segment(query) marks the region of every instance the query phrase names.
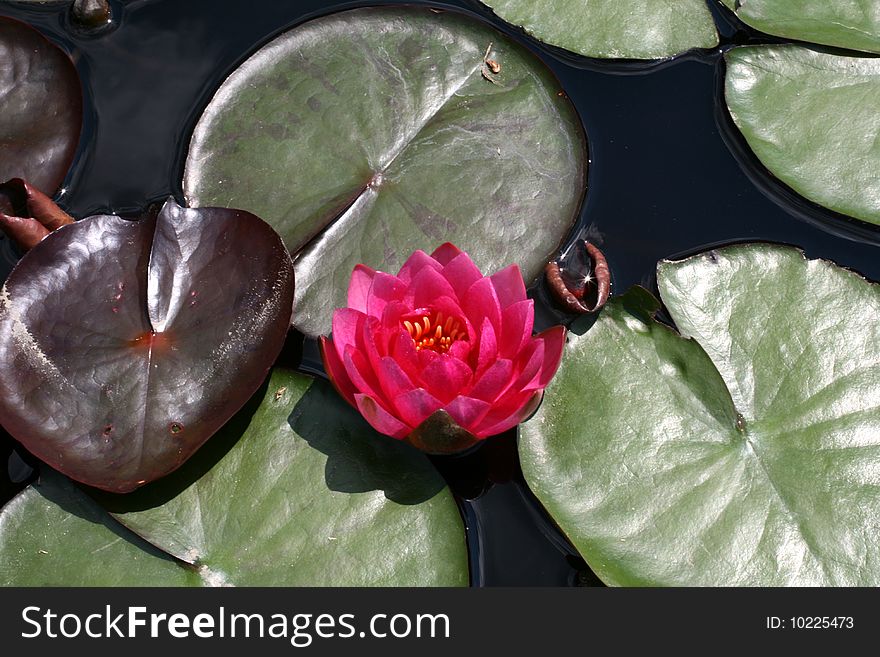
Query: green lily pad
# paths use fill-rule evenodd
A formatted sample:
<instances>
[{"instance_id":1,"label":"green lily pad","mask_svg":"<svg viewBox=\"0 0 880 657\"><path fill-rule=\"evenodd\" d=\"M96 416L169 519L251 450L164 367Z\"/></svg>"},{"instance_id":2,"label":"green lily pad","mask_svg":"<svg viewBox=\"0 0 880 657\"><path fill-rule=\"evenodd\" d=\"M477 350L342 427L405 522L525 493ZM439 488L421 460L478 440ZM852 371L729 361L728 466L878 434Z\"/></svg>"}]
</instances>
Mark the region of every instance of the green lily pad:
<instances>
[{"instance_id":1,"label":"green lily pad","mask_svg":"<svg viewBox=\"0 0 880 657\"><path fill-rule=\"evenodd\" d=\"M880 53L880 9L874 0L722 0L743 22L765 33L820 44L865 51Z\"/></svg>"},{"instance_id":2,"label":"green lily pad","mask_svg":"<svg viewBox=\"0 0 880 657\"><path fill-rule=\"evenodd\" d=\"M90 498L62 475L47 469L38 483L31 485L6 505L0 513L0 583L4 586L196 586L200 580L195 570L164 554L126 529L113 519Z\"/></svg>"},{"instance_id":3,"label":"green lily pad","mask_svg":"<svg viewBox=\"0 0 880 657\"><path fill-rule=\"evenodd\" d=\"M196 565L216 583L255 586L468 585L468 560L462 520L449 489L425 456L407 445L379 435L326 384L289 371L275 369L260 407L245 426L228 426L205 447L222 447L234 439L234 446L200 477L212 455L198 453L193 465L131 495L100 498L123 524L178 559Z\"/></svg>"},{"instance_id":4,"label":"green lily pad","mask_svg":"<svg viewBox=\"0 0 880 657\"><path fill-rule=\"evenodd\" d=\"M520 449L525 476L533 490L598 575L610 585L880 585L880 469L880 287L825 261L807 261L795 248L743 244L680 261L660 263L657 279L665 305L683 336L651 318L660 304L641 288L614 300L586 333L575 325L560 371L546 391L544 405L522 429Z\"/></svg>"},{"instance_id":5,"label":"green lily pad","mask_svg":"<svg viewBox=\"0 0 880 657\"><path fill-rule=\"evenodd\" d=\"M597 2L585 2L581 0L556 0L541 2L530 0L482 0L503 20L523 28L527 33L544 42L587 57L646 60L668 58L695 48L712 48L718 45L718 36L711 13L703 0L601 0Z\"/></svg>"},{"instance_id":6,"label":"green lily pad","mask_svg":"<svg viewBox=\"0 0 880 657\"><path fill-rule=\"evenodd\" d=\"M256 398L179 470L155 483L124 496L94 491L91 498L55 472L14 499L0 514L0 582L17 585L41 585L334 586L467 586L468 560L463 523L451 493L425 456L407 445L377 434L326 384L286 370L275 369L263 398Z\"/></svg>"},{"instance_id":7,"label":"green lily pad","mask_svg":"<svg viewBox=\"0 0 880 657\"><path fill-rule=\"evenodd\" d=\"M344 305L351 270L359 263L395 273L414 249L430 251L447 240L465 249L486 272L517 262L527 279L536 277L575 219L585 190L586 146L581 122L552 74L533 54L488 26L469 17L422 7L353 9L310 21L281 35L247 60L223 83L199 121L190 144L183 187L190 204L238 207L257 213L276 228L297 258L296 326L309 335L329 333L332 309ZM496 74L483 60L488 57L501 67Z\"/></svg>"},{"instance_id":8,"label":"green lily pad","mask_svg":"<svg viewBox=\"0 0 880 657\"><path fill-rule=\"evenodd\" d=\"M727 66L725 96L733 120L758 158L769 171L794 190L814 202L838 212L875 224L880 223L880 151L877 147L880 136L880 106L875 100L880 97L880 59L840 56L792 45L733 48L726 55Z\"/></svg>"}]
</instances>

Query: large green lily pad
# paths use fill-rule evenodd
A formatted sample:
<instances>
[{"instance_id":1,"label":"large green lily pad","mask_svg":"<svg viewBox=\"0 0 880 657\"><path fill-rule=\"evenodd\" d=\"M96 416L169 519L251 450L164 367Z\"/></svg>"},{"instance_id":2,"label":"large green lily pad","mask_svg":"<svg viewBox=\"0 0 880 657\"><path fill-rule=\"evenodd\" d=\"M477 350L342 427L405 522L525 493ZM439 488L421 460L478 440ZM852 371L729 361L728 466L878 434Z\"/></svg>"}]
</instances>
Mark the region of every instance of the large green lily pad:
<instances>
[{"instance_id":1,"label":"large green lily pad","mask_svg":"<svg viewBox=\"0 0 880 657\"><path fill-rule=\"evenodd\" d=\"M665 305L684 337L650 317L660 304L640 288L612 302L588 332L575 327L558 375L547 389L543 406L522 429L520 448L524 472L531 487L594 570L606 583L620 585L880 585L880 380L880 288L825 261L808 261L794 248L761 245L727 247L682 261L660 263L657 278Z\"/></svg>"},{"instance_id":2,"label":"large green lily pad","mask_svg":"<svg viewBox=\"0 0 880 657\"><path fill-rule=\"evenodd\" d=\"M880 150L877 146L880 141L880 59L840 56L792 45L734 48L726 54L727 68L725 94L731 116L759 160L777 177L797 192L814 202L841 213L880 225Z\"/></svg>"},{"instance_id":3,"label":"large green lily pad","mask_svg":"<svg viewBox=\"0 0 880 657\"><path fill-rule=\"evenodd\" d=\"M458 509L445 483L424 455L404 444L378 434L327 385L286 370L275 369L262 402L244 430L235 426L227 429L237 441L206 473L178 492L175 487L204 467L204 461L166 482L105 502L123 524L175 557L195 565L219 583L266 586L335 585L357 586L378 585L468 585L468 563L463 525ZM220 432L219 446L230 440Z\"/></svg>"},{"instance_id":4,"label":"large green lily pad","mask_svg":"<svg viewBox=\"0 0 880 657\"><path fill-rule=\"evenodd\" d=\"M309 335L328 333L332 308L345 305L348 277L358 262L393 273L416 248L430 251L445 240L455 242L489 272L517 261L527 278L535 278L574 221L585 189L586 142L578 116L548 69L528 51L485 24L463 15L420 7L360 8L312 20L276 38L239 67L222 85L196 125L187 160L183 187L190 204L240 207L259 214L280 232L291 252L298 253L295 325ZM496 74L483 62L487 55L501 66Z\"/></svg>"},{"instance_id":5,"label":"large green lily pad","mask_svg":"<svg viewBox=\"0 0 880 657\"><path fill-rule=\"evenodd\" d=\"M722 0L743 22L766 33L789 38L821 44L871 52L880 52L880 5L874 0Z\"/></svg>"},{"instance_id":6,"label":"large green lily pad","mask_svg":"<svg viewBox=\"0 0 880 657\"><path fill-rule=\"evenodd\" d=\"M202 581L195 569L172 558L147 543L122 526L65 477L47 469L38 483L31 485L6 505L0 514L0 586L196 586Z\"/></svg>"},{"instance_id":7,"label":"large green lily pad","mask_svg":"<svg viewBox=\"0 0 880 657\"><path fill-rule=\"evenodd\" d=\"M181 468L162 480L123 497L94 491L96 502L58 475L25 491L0 513L0 574L5 583L19 585L57 584L66 585L130 584L235 586L462 586L468 584L468 561L463 522L448 487L424 455L407 445L379 435L326 384L276 368L261 399L255 399Z\"/></svg>"},{"instance_id":8,"label":"large green lily pad","mask_svg":"<svg viewBox=\"0 0 880 657\"><path fill-rule=\"evenodd\" d=\"M482 0L503 20L523 28L527 33L544 42L587 57L648 60L667 58L695 48L711 48L718 45L718 36L711 13L703 0L554 0L539 2L532 0Z\"/></svg>"}]
</instances>

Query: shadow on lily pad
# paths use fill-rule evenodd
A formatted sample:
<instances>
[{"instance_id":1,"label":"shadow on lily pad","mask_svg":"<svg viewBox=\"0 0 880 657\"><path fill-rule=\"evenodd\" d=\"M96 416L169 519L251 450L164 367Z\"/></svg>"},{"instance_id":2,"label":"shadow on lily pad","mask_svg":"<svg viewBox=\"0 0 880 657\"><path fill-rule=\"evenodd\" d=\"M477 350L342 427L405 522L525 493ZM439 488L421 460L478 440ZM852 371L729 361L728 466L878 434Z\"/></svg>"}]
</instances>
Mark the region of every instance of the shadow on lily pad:
<instances>
[{"instance_id":1,"label":"shadow on lily pad","mask_svg":"<svg viewBox=\"0 0 880 657\"><path fill-rule=\"evenodd\" d=\"M139 548L149 555L185 567L189 566L163 551L124 526L99 505L74 482L46 465L42 465L39 480L32 485L35 491L46 500L54 504L67 513L94 524L103 526L121 539ZM118 495L113 497L123 498L125 496Z\"/></svg>"},{"instance_id":2,"label":"shadow on lily pad","mask_svg":"<svg viewBox=\"0 0 880 657\"><path fill-rule=\"evenodd\" d=\"M294 432L328 457L325 470L325 481L330 490L347 493L360 493L381 489L388 499L400 504L412 505L424 502L432 498L445 487L445 482L426 456L411 446L375 432L357 412L342 401L329 384L316 380L293 408L288 421Z\"/></svg>"}]
</instances>

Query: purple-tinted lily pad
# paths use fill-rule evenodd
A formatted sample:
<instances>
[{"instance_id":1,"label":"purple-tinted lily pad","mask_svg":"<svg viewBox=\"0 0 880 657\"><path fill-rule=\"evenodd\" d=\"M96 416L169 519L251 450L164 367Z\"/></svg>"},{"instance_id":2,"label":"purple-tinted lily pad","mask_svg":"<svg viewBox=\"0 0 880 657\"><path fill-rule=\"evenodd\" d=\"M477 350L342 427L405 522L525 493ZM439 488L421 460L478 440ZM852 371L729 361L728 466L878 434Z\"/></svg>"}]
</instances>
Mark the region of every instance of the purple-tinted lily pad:
<instances>
[{"instance_id":1,"label":"purple-tinted lily pad","mask_svg":"<svg viewBox=\"0 0 880 657\"><path fill-rule=\"evenodd\" d=\"M0 291L0 421L14 437L39 458L78 481L114 492L129 491L177 468L229 419L260 386L283 344L290 319L294 289L292 263L282 240L264 221L246 212L218 208L184 209L169 200L157 215L132 222L116 216L94 216L51 233L22 259Z\"/></svg>"},{"instance_id":2,"label":"purple-tinted lily pad","mask_svg":"<svg viewBox=\"0 0 880 657\"><path fill-rule=\"evenodd\" d=\"M61 183L71 163L78 143L82 121L82 94L78 75L70 58L35 30L21 22L0 17L0 180L22 177L39 189L52 193Z\"/></svg>"}]
</instances>

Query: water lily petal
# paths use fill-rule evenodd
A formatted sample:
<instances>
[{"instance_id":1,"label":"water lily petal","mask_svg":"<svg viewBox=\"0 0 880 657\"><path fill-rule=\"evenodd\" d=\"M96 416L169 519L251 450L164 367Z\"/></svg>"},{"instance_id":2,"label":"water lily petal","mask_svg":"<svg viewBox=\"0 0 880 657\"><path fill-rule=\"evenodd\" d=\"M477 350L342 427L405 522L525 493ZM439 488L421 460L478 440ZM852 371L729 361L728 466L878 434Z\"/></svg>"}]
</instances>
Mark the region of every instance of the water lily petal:
<instances>
[{"instance_id":1,"label":"water lily petal","mask_svg":"<svg viewBox=\"0 0 880 657\"><path fill-rule=\"evenodd\" d=\"M460 253L447 263L444 267L442 271L443 276L449 281L456 293L458 299L462 299L469 288L484 276L466 253Z\"/></svg>"},{"instance_id":2,"label":"water lily petal","mask_svg":"<svg viewBox=\"0 0 880 657\"><path fill-rule=\"evenodd\" d=\"M408 286L397 277L381 272L376 272L373 278L366 304L367 310L367 314L377 318L381 318L384 310L388 303L401 301L405 296Z\"/></svg>"},{"instance_id":3,"label":"water lily petal","mask_svg":"<svg viewBox=\"0 0 880 657\"><path fill-rule=\"evenodd\" d=\"M366 356L350 344L345 350L342 360L345 370L354 386L358 391L363 392L377 400L387 403L376 375L372 369Z\"/></svg>"},{"instance_id":4,"label":"water lily petal","mask_svg":"<svg viewBox=\"0 0 880 657\"><path fill-rule=\"evenodd\" d=\"M443 312L444 317L449 317L458 318L467 324L467 319L459 301L453 296L444 295L435 299L431 305L435 311Z\"/></svg>"},{"instance_id":5,"label":"water lily petal","mask_svg":"<svg viewBox=\"0 0 880 657\"><path fill-rule=\"evenodd\" d=\"M412 282L417 274L425 268L431 268L438 272L442 270L442 265L423 251L417 250L410 256L401 268L397 276L403 282L408 285Z\"/></svg>"},{"instance_id":6,"label":"water lily petal","mask_svg":"<svg viewBox=\"0 0 880 657\"><path fill-rule=\"evenodd\" d=\"M475 326L482 326L483 318L488 318L493 326L496 336L500 336L501 320L501 308L492 282L487 278L482 278L471 286L466 293L462 303L462 307L468 320Z\"/></svg>"},{"instance_id":7,"label":"water lily petal","mask_svg":"<svg viewBox=\"0 0 880 657\"><path fill-rule=\"evenodd\" d=\"M537 335L534 339L539 339L543 340L544 346L544 361L541 367L538 379L535 383L528 386L524 389L545 388L555 374L560 364L566 340L566 329L562 326L555 326Z\"/></svg>"},{"instance_id":8,"label":"water lily petal","mask_svg":"<svg viewBox=\"0 0 880 657\"><path fill-rule=\"evenodd\" d=\"M344 354L347 346L356 344L361 334L366 317L362 312L348 308L341 308L334 311L332 322L332 342L340 359L344 361Z\"/></svg>"},{"instance_id":9,"label":"water lily petal","mask_svg":"<svg viewBox=\"0 0 880 657\"><path fill-rule=\"evenodd\" d=\"M515 372L516 378L511 387L512 390L523 391L540 376L541 368L544 362L544 355L545 351L543 339L534 338L531 344L526 347L520 354L515 362Z\"/></svg>"},{"instance_id":10,"label":"water lily petal","mask_svg":"<svg viewBox=\"0 0 880 657\"><path fill-rule=\"evenodd\" d=\"M416 274L406 291L404 301L414 309L431 306L439 297L454 297L455 293L451 285L438 270L426 267Z\"/></svg>"},{"instance_id":11,"label":"water lily petal","mask_svg":"<svg viewBox=\"0 0 880 657\"><path fill-rule=\"evenodd\" d=\"M420 373L426 368L435 360L441 356L432 350L424 349L419 351L418 352L418 360Z\"/></svg>"},{"instance_id":12,"label":"water lily petal","mask_svg":"<svg viewBox=\"0 0 880 657\"><path fill-rule=\"evenodd\" d=\"M442 266L444 266L463 253L459 248L447 241L432 252L431 257L437 261Z\"/></svg>"},{"instance_id":13,"label":"water lily petal","mask_svg":"<svg viewBox=\"0 0 880 657\"><path fill-rule=\"evenodd\" d=\"M332 341L324 336L320 336L320 347L325 368L327 375L337 392L352 405L354 405L354 396L357 391L350 379L341 360L338 355Z\"/></svg>"},{"instance_id":14,"label":"water lily petal","mask_svg":"<svg viewBox=\"0 0 880 657\"><path fill-rule=\"evenodd\" d=\"M376 335L377 343L381 342L390 349L390 345L397 334L402 328L402 317L409 314L412 310L408 305L401 301L395 301L387 304L384 309L381 320L381 335Z\"/></svg>"},{"instance_id":15,"label":"water lily petal","mask_svg":"<svg viewBox=\"0 0 880 657\"><path fill-rule=\"evenodd\" d=\"M397 439L402 439L411 433L413 429L396 418L387 411L378 403L367 395L360 393L355 395L355 403L357 408L370 425L380 433L390 436Z\"/></svg>"},{"instance_id":16,"label":"water lily petal","mask_svg":"<svg viewBox=\"0 0 880 657\"><path fill-rule=\"evenodd\" d=\"M347 302L349 308L365 313L367 312L367 300L376 270L362 264L358 264L352 272L349 284Z\"/></svg>"},{"instance_id":17,"label":"water lily petal","mask_svg":"<svg viewBox=\"0 0 880 657\"><path fill-rule=\"evenodd\" d=\"M464 362L469 362L469 355L471 348L471 343L464 340L460 340L453 343L448 352L448 355Z\"/></svg>"},{"instance_id":18,"label":"water lily petal","mask_svg":"<svg viewBox=\"0 0 880 657\"><path fill-rule=\"evenodd\" d=\"M356 343L356 347L362 351L367 357L372 371L378 372L381 357L386 356L387 352L384 345L378 344L382 342L382 334L381 323L374 317L367 317L363 323L361 333Z\"/></svg>"},{"instance_id":19,"label":"water lily petal","mask_svg":"<svg viewBox=\"0 0 880 657\"><path fill-rule=\"evenodd\" d=\"M443 354L436 358L424 368L421 374L421 381L426 389L443 403L447 403L456 397L464 388L470 384L473 377L473 370L464 362L447 354Z\"/></svg>"},{"instance_id":20,"label":"water lily petal","mask_svg":"<svg viewBox=\"0 0 880 657\"><path fill-rule=\"evenodd\" d=\"M513 264L490 276L489 279L494 287L502 309L504 309L516 303L526 299L526 291L524 281L518 265Z\"/></svg>"},{"instance_id":21,"label":"water lily petal","mask_svg":"<svg viewBox=\"0 0 880 657\"><path fill-rule=\"evenodd\" d=\"M398 412L398 417L405 423L411 426L416 427L442 406L442 403L427 391L421 388L417 388L394 398L393 403Z\"/></svg>"},{"instance_id":22,"label":"water lily petal","mask_svg":"<svg viewBox=\"0 0 880 657\"><path fill-rule=\"evenodd\" d=\"M488 318L484 318L483 321L479 339L479 348L476 367L476 374L478 377L493 363L497 360L498 354L498 344L495 332L491 322Z\"/></svg>"},{"instance_id":23,"label":"water lily petal","mask_svg":"<svg viewBox=\"0 0 880 657\"><path fill-rule=\"evenodd\" d=\"M499 352L502 357L512 358L531 340L534 318L534 302L530 298L515 303L505 308L502 314L502 335L499 347Z\"/></svg>"},{"instance_id":24,"label":"water lily petal","mask_svg":"<svg viewBox=\"0 0 880 657\"><path fill-rule=\"evenodd\" d=\"M511 396L508 404L493 407L479 423L473 433L479 437L484 438L502 433L510 429L524 421L534 413L540 403L544 391L531 391Z\"/></svg>"},{"instance_id":25,"label":"water lily petal","mask_svg":"<svg viewBox=\"0 0 880 657\"><path fill-rule=\"evenodd\" d=\"M444 407L445 409L457 424L464 429L474 434L473 430L486 415L491 408L491 404L481 400L466 396L458 396Z\"/></svg>"},{"instance_id":26,"label":"water lily petal","mask_svg":"<svg viewBox=\"0 0 880 657\"><path fill-rule=\"evenodd\" d=\"M508 389L513 381L514 365L512 361L508 359L502 359L494 362L482 375L475 383L472 389L468 392L469 396L492 403L504 392Z\"/></svg>"},{"instance_id":27,"label":"water lily petal","mask_svg":"<svg viewBox=\"0 0 880 657\"><path fill-rule=\"evenodd\" d=\"M433 309L443 313L444 318L453 317L455 321L459 321L463 323L458 329L466 332L467 337L460 336L459 340L476 343L477 338L477 334L467 317L458 300L452 297L444 296L435 300L432 304Z\"/></svg>"},{"instance_id":28,"label":"water lily petal","mask_svg":"<svg viewBox=\"0 0 880 657\"><path fill-rule=\"evenodd\" d=\"M398 396L416 388L408 374L404 370L392 357L383 357L380 360L377 372L380 384L387 399L393 399Z\"/></svg>"},{"instance_id":29,"label":"water lily petal","mask_svg":"<svg viewBox=\"0 0 880 657\"><path fill-rule=\"evenodd\" d=\"M418 380L422 369L419 359L419 353L416 349L411 336L406 331L400 330L390 341L390 346L389 353L413 381Z\"/></svg>"}]
</instances>

